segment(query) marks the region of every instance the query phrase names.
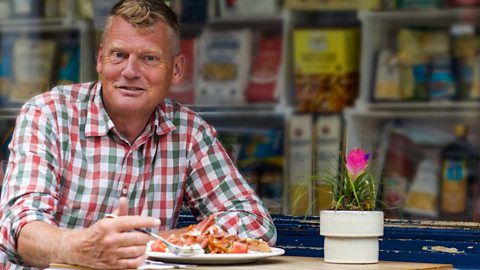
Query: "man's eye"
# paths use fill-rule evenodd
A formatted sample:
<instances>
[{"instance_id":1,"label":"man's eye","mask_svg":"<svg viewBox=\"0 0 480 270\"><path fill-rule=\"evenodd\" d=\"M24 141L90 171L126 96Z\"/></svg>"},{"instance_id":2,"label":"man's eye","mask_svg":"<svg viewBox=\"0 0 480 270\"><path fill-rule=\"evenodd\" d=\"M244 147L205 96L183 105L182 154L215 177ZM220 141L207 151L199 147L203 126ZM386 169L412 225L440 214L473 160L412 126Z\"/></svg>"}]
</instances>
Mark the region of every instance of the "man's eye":
<instances>
[{"instance_id":1,"label":"man's eye","mask_svg":"<svg viewBox=\"0 0 480 270\"><path fill-rule=\"evenodd\" d=\"M122 59L126 58L126 55L124 53L120 52L113 52L112 55L113 58L118 59Z\"/></svg>"},{"instance_id":2,"label":"man's eye","mask_svg":"<svg viewBox=\"0 0 480 270\"><path fill-rule=\"evenodd\" d=\"M153 63L158 61L158 57L150 55L146 55L148 56L144 56L144 60L149 63Z\"/></svg>"}]
</instances>

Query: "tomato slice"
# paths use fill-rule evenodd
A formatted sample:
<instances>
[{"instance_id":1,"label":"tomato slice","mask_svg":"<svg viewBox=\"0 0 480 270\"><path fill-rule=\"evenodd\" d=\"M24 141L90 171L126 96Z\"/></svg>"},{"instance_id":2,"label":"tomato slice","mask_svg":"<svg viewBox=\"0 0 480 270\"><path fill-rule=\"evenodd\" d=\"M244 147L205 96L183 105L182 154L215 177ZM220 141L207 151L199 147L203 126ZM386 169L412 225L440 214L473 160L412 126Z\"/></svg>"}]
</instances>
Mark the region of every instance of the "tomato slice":
<instances>
[{"instance_id":1,"label":"tomato slice","mask_svg":"<svg viewBox=\"0 0 480 270\"><path fill-rule=\"evenodd\" d=\"M165 252L166 250L166 245L162 242L159 240L157 240L152 244L151 249L152 251L157 252Z\"/></svg>"},{"instance_id":2,"label":"tomato slice","mask_svg":"<svg viewBox=\"0 0 480 270\"><path fill-rule=\"evenodd\" d=\"M247 253L248 251L247 244L242 243L235 241L234 241L232 246L228 253Z\"/></svg>"}]
</instances>

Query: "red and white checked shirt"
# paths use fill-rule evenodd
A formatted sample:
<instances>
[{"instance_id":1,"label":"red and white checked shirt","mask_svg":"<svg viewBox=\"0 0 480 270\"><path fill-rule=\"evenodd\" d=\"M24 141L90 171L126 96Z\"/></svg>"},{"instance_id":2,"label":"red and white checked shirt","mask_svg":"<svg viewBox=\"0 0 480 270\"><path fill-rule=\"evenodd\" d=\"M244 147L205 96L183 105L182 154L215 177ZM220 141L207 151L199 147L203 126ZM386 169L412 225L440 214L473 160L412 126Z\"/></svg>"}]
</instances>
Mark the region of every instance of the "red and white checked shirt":
<instances>
[{"instance_id":1,"label":"red and white checked shirt","mask_svg":"<svg viewBox=\"0 0 480 270\"><path fill-rule=\"evenodd\" d=\"M216 137L215 129L189 109L167 99L157 109L143 132L133 144L128 143L116 130L103 105L101 94L101 82L57 87L32 99L22 107L10 147L10 155L0 202L0 249L3 253L3 261L8 264L7 269L25 269L18 265L7 263L6 259L16 263L22 263L16 252L16 240L22 227L29 222L38 220L65 228L77 228L88 227L115 209L121 196L125 196L129 202L129 214L157 217L161 220L161 226L154 231L174 228L183 204L189 206L196 217L200 220L212 214L216 214L216 221L225 231L244 237L262 238L272 244L276 241L276 231L270 216L262 203L239 173Z\"/></svg>"}]
</instances>

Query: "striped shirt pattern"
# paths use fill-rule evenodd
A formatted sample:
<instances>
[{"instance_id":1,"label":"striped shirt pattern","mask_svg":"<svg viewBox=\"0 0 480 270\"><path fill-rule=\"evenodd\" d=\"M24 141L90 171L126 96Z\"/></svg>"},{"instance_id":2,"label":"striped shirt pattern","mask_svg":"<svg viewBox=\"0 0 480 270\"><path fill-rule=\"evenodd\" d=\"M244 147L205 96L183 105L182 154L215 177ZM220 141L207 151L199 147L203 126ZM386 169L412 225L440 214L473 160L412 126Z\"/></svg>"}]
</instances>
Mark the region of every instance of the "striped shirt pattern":
<instances>
[{"instance_id":1,"label":"striped shirt pattern","mask_svg":"<svg viewBox=\"0 0 480 270\"><path fill-rule=\"evenodd\" d=\"M239 173L216 137L216 130L193 111L177 103L167 99L158 107L141 135L131 144L117 132L103 105L101 94L101 82L59 86L30 100L22 107L10 145L9 163L6 171L0 204L0 254L0 261L6 263L6 269L30 269L20 266L23 262L16 252L16 240L22 227L29 222L38 220L65 228L87 228L115 209L121 196L125 196L129 202L129 214L157 217L161 220L161 225L153 231L175 228L182 205L188 206L199 221L214 213L218 225L229 233L245 237L261 238L274 245L276 239L276 231L270 216L263 204Z\"/></svg>"}]
</instances>

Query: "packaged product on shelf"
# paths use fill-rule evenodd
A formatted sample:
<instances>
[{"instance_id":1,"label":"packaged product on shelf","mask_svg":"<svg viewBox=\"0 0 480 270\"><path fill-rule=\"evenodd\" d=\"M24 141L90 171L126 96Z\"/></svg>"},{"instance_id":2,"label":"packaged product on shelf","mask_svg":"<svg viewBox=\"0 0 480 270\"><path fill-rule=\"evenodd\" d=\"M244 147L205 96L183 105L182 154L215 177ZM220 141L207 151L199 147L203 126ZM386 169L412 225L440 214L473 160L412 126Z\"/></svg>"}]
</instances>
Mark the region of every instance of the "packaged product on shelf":
<instances>
[{"instance_id":1,"label":"packaged product on shelf","mask_svg":"<svg viewBox=\"0 0 480 270\"><path fill-rule=\"evenodd\" d=\"M10 3L9 0L0 0L0 20L9 18L11 15Z\"/></svg>"},{"instance_id":2,"label":"packaged product on shelf","mask_svg":"<svg viewBox=\"0 0 480 270\"><path fill-rule=\"evenodd\" d=\"M318 116L315 122L315 127L314 138L315 143L314 147L315 151L314 172L314 201L315 203L314 214L318 215L320 210L331 209L332 203L331 185L325 180L335 178L339 175L339 160L341 156L342 134L342 120L341 115L336 114L334 115L322 115Z\"/></svg>"},{"instance_id":3,"label":"packaged product on shelf","mask_svg":"<svg viewBox=\"0 0 480 270\"><path fill-rule=\"evenodd\" d=\"M78 15L80 18L93 20L94 15L93 14L94 10L93 5L93 1L95 0L83 0L77 2Z\"/></svg>"},{"instance_id":4,"label":"packaged product on shelf","mask_svg":"<svg viewBox=\"0 0 480 270\"><path fill-rule=\"evenodd\" d=\"M460 100L470 100L475 98L472 95L473 74L475 66L475 61L478 48L478 41L475 35L475 30L473 24L459 23L451 26L450 31L452 42L452 46L453 68L457 82L457 98Z\"/></svg>"},{"instance_id":5,"label":"packaged product on shelf","mask_svg":"<svg viewBox=\"0 0 480 270\"><path fill-rule=\"evenodd\" d=\"M448 6L453 7L459 7L476 6L480 6L480 0L447 0Z\"/></svg>"},{"instance_id":6,"label":"packaged product on shelf","mask_svg":"<svg viewBox=\"0 0 480 270\"><path fill-rule=\"evenodd\" d=\"M236 128L230 129L222 127L219 131L219 138L232 159L236 163L237 167L247 181L255 190L272 214L279 214L283 213L284 197L283 199L284 187L283 175L284 173L284 133L283 129L273 128L257 129L253 128Z\"/></svg>"},{"instance_id":7,"label":"packaged product on shelf","mask_svg":"<svg viewBox=\"0 0 480 270\"><path fill-rule=\"evenodd\" d=\"M401 68L401 72L400 79L403 99L410 101L423 101L427 100L429 95L428 90L428 84L429 66L432 58L437 56L448 55L450 51L449 35L448 31L440 29L424 29L402 28L399 32L397 40L397 45L398 49L397 53Z\"/></svg>"},{"instance_id":8,"label":"packaged product on shelf","mask_svg":"<svg viewBox=\"0 0 480 270\"><path fill-rule=\"evenodd\" d=\"M2 183L5 171L7 166L8 160L10 153L10 151L8 147L11 141L17 117L16 113L7 116L4 112L0 121L0 132L1 136L0 141L1 139L0 150L0 197L1 195Z\"/></svg>"},{"instance_id":9,"label":"packaged product on shelf","mask_svg":"<svg viewBox=\"0 0 480 270\"><path fill-rule=\"evenodd\" d=\"M14 85L10 94L10 101L15 102L23 103L35 95L36 95L48 90L51 83L52 73L52 69L56 47L56 43L54 40L37 38L25 36L20 36L15 42L13 50Z\"/></svg>"},{"instance_id":10,"label":"packaged product on shelf","mask_svg":"<svg viewBox=\"0 0 480 270\"><path fill-rule=\"evenodd\" d=\"M245 104L245 92L250 73L251 57L251 42L252 34L250 29L227 30L226 31L205 29L199 39L197 63L198 76L195 91L195 103L205 105L241 105Z\"/></svg>"},{"instance_id":11,"label":"packaged product on shelf","mask_svg":"<svg viewBox=\"0 0 480 270\"><path fill-rule=\"evenodd\" d=\"M17 18L39 18L43 16L43 11L42 1L38 0L11 0L10 3L11 5L12 17Z\"/></svg>"},{"instance_id":12,"label":"packaged product on shelf","mask_svg":"<svg viewBox=\"0 0 480 270\"><path fill-rule=\"evenodd\" d=\"M3 34L1 35L0 58L0 105L2 106L6 104L13 86L13 46L17 37L13 35Z\"/></svg>"},{"instance_id":13,"label":"packaged product on shelf","mask_svg":"<svg viewBox=\"0 0 480 270\"><path fill-rule=\"evenodd\" d=\"M245 139L243 135L238 133L226 132L219 130L218 133L219 131L218 137L228 154L231 160L235 163L237 163L241 152L243 150L245 143Z\"/></svg>"},{"instance_id":14,"label":"packaged product on shelf","mask_svg":"<svg viewBox=\"0 0 480 270\"><path fill-rule=\"evenodd\" d=\"M439 192L438 182L439 168L437 162L430 159L423 159L417 167L413 181L408 191L405 201L405 205L403 209L404 212L411 214L417 217L436 218L438 215L437 200Z\"/></svg>"},{"instance_id":15,"label":"packaged product on shelf","mask_svg":"<svg viewBox=\"0 0 480 270\"><path fill-rule=\"evenodd\" d=\"M8 160L8 159L10 152L8 146L12 138L14 130L16 119L16 115L10 116L6 116L4 115L3 119L0 120L0 134L2 135L0 139L1 139L0 150L0 160L4 161ZM7 164L2 164L5 165Z\"/></svg>"},{"instance_id":16,"label":"packaged product on shelf","mask_svg":"<svg viewBox=\"0 0 480 270\"><path fill-rule=\"evenodd\" d=\"M278 98L278 88L280 84L278 83L282 62L282 35L270 35L262 34L259 39L256 52L254 57L250 79L246 92L246 97L248 102L275 102Z\"/></svg>"},{"instance_id":17,"label":"packaged product on shelf","mask_svg":"<svg viewBox=\"0 0 480 270\"><path fill-rule=\"evenodd\" d=\"M1 192L3 183L4 173L5 173L8 162L8 160L0 160L0 195L1 197Z\"/></svg>"},{"instance_id":18,"label":"packaged product on shelf","mask_svg":"<svg viewBox=\"0 0 480 270\"><path fill-rule=\"evenodd\" d=\"M59 0L43 0L43 13L45 18L56 18L60 17L60 2L63 2Z\"/></svg>"},{"instance_id":19,"label":"packaged product on shelf","mask_svg":"<svg viewBox=\"0 0 480 270\"><path fill-rule=\"evenodd\" d=\"M219 0L219 13L220 17L226 18L248 16L270 16L278 14L280 10L280 5L278 0L260 0L262 1L254 0Z\"/></svg>"},{"instance_id":20,"label":"packaged product on shelf","mask_svg":"<svg viewBox=\"0 0 480 270\"><path fill-rule=\"evenodd\" d=\"M405 132L399 128L395 128L390 130L390 134L388 140L388 147L383 167L383 178L382 193L385 216L389 218L398 218L402 216L402 209L404 205L408 187L413 175L413 169L414 163L411 152L414 148L414 144Z\"/></svg>"},{"instance_id":21,"label":"packaged product on shelf","mask_svg":"<svg viewBox=\"0 0 480 270\"><path fill-rule=\"evenodd\" d=\"M79 76L80 78L80 41L77 36L67 36L60 41L59 47L60 59L60 68L58 71L58 77L57 84L71 84L80 82Z\"/></svg>"},{"instance_id":22,"label":"packaged product on shelf","mask_svg":"<svg viewBox=\"0 0 480 270\"><path fill-rule=\"evenodd\" d=\"M476 186L479 180L479 156L478 149L471 144L468 140L468 136L467 127L462 124L457 124L454 129L455 136L455 140L444 147L441 152L441 167L440 190L439 211L440 209L440 219L449 220L472 220L472 204L474 191L472 187Z\"/></svg>"},{"instance_id":23,"label":"packaged product on shelf","mask_svg":"<svg viewBox=\"0 0 480 270\"><path fill-rule=\"evenodd\" d=\"M472 183L471 187L470 187L472 191L471 193L472 200L471 207L472 211L471 214L472 221L476 222L480 222L480 180L476 179L474 183Z\"/></svg>"},{"instance_id":24,"label":"packaged product on shelf","mask_svg":"<svg viewBox=\"0 0 480 270\"><path fill-rule=\"evenodd\" d=\"M244 152L246 147L249 143L249 136L243 132L239 131L234 131L219 129L218 132L218 137L230 158L236 165L239 171L248 183L255 191L258 195L259 190L260 176L255 163L242 160L245 156Z\"/></svg>"},{"instance_id":25,"label":"packaged product on shelf","mask_svg":"<svg viewBox=\"0 0 480 270\"><path fill-rule=\"evenodd\" d=\"M373 91L372 99L375 101L400 101L403 99L402 94L400 87L400 68L398 59L396 54L392 51L388 49L382 49L379 54L376 64L375 79L375 85Z\"/></svg>"},{"instance_id":26,"label":"packaged product on shelf","mask_svg":"<svg viewBox=\"0 0 480 270\"><path fill-rule=\"evenodd\" d=\"M430 74L428 82L428 91L430 100L453 100L456 95L456 82L452 72L451 57L447 55L448 56L439 56L433 57L431 63L431 67Z\"/></svg>"},{"instance_id":27,"label":"packaged product on shelf","mask_svg":"<svg viewBox=\"0 0 480 270\"><path fill-rule=\"evenodd\" d=\"M92 0L93 2L93 20L94 28L97 30L103 30L104 27L106 23L107 17L111 9L118 1L119 0Z\"/></svg>"},{"instance_id":28,"label":"packaged product on shelf","mask_svg":"<svg viewBox=\"0 0 480 270\"><path fill-rule=\"evenodd\" d=\"M283 186L284 186L283 177L283 158L278 158L275 160L270 160L267 162L265 162L261 168L261 173L260 184L259 188L258 193L265 205L271 214L282 214L284 209L283 205L284 205L283 195L284 191Z\"/></svg>"},{"instance_id":29,"label":"packaged product on shelf","mask_svg":"<svg viewBox=\"0 0 480 270\"><path fill-rule=\"evenodd\" d=\"M288 194L289 214L303 216L312 214L313 203L312 196L312 178L313 156L313 120L311 115L306 114L304 115L293 115L288 120L288 130L287 145L289 170L288 181Z\"/></svg>"},{"instance_id":30,"label":"packaged product on shelf","mask_svg":"<svg viewBox=\"0 0 480 270\"><path fill-rule=\"evenodd\" d=\"M397 5L396 5L398 9L438 9L443 8L447 5L445 5L445 0L396 0Z\"/></svg>"},{"instance_id":31,"label":"packaged product on shelf","mask_svg":"<svg viewBox=\"0 0 480 270\"><path fill-rule=\"evenodd\" d=\"M195 38L182 38L180 44L182 53L185 55L185 59L183 73L181 80L177 83L173 83L170 87L168 97L181 103L186 104L194 104L195 82L195 45L196 43Z\"/></svg>"},{"instance_id":32,"label":"packaged product on shelf","mask_svg":"<svg viewBox=\"0 0 480 270\"><path fill-rule=\"evenodd\" d=\"M208 20L209 12L209 0L184 0L180 1L172 1L171 7L179 14L179 18L182 23L203 23Z\"/></svg>"},{"instance_id":33,"label":"packaged product on shelf","mask_svg":"<svg viewBox=\"0 0 480 270\"><path fill-rule=\"evenodd\" d=\"M285 7L290 9L303 10L358 10L356 9L365 10L379 10L382 5L382 0L285 0Z\"/></svg>"},{"instance_id":34,"label":"packaged product on shelf","mask_svg":"<svg viewBox=\"0 0 480 270\"><path fill-rule=\"evenodd\" d=\"M338 112L342 111L344 107L352 104L357 95L358 91L359 37L358 28L312 28L310 29L298 29L294 30L294 67L296 102L297 110L301 112Z\"/></svg>"},{"instance_id":35,"label":"packaged product on shelf","mask_svg":"<svg viewBox=\"0 0 480 270\"><path fill-rule=\"evenodd\" d=\"M472 72L472 78L471 87L469 93L469 98L473 100L479 100L480 98L480 54L475 57L475 60Z\"/></svg>"}]
</instances>

